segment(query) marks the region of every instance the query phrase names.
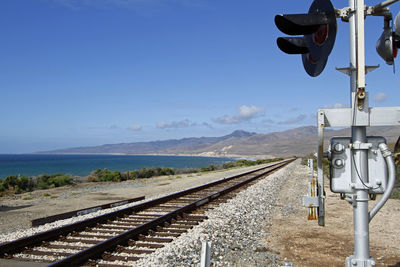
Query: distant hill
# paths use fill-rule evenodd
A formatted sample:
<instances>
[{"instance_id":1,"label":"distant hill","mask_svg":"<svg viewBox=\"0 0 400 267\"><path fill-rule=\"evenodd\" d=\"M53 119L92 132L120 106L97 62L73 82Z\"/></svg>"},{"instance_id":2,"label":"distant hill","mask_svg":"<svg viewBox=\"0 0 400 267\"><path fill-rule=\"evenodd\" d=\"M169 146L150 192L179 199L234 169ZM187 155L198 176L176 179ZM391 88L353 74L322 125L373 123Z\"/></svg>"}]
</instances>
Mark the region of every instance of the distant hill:
<instances>
[{"instance_id":1,"label":"distant hill","mask_svg":"<svg viewBox=\"0 0 400 267\"><path fill-rule=\"evenodd\" d=\"M136 154L158 154L181 155L222 156L274 157L289 156L295 155L300 156L315 152L317 143L317 128L314 126L307 126L279 132L264 134L251 133L241 130L234 131L233 133L220 137L208 137L175 139L159 141L112 144L107 144L98 146L69 148L43 152L39 153L113 153ZM367 129L368 135L375 135L387 137L388 143L394 143L400 134L400 127L376 127ZM333 136L350 136L350 129L342 129L340 130L329 130L325 131L325 138L326 148L329 139Z\"/></svg>"}]
</instances>

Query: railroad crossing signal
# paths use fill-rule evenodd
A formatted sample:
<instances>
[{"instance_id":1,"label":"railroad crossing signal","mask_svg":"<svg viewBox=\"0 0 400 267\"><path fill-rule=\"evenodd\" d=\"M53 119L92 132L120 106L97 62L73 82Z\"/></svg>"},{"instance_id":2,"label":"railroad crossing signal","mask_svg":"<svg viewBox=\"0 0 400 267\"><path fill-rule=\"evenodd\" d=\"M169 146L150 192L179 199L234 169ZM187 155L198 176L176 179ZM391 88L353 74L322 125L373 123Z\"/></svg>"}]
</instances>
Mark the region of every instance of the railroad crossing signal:
<instances>
[{"instance_id":1,"label":"railroad crossing signal","mask_svg":"<svg viewBox=\"0 0 400 267\"><path fill-rule=\"evenodd\" d=\"M394 65L394 59L397 55L398 49L400 46L400 12L396 17L394 24L394 31L391 30L390 24L391 16L387 17L384 21L384 30L382 34L378 40L376 45L376 49L378 53L385 61L389 65Z\"/></svg>"},{"instance_id":2,"label":"railroad crossing signal","mask_svg":"<svg viewBox=\"0 0 400 267\"><path fill-rule=\"evenodd\" d=\"M329 0L314 0L307 14L277 15L274 22L282 32L291 35L305 35L301 37L280 37L277 41L279 48L284 52L290 54L301 54L306 72L311 76L318 76L323 70L334 44L337 29L336 16L349 23L350 43L350 67L337 69L350 76L350 108L330 109L319 109L317 119L318 130L317 163L317 180L309 179L309 194L303 197L302 204L309 208L309 219L315 219L315 207L318 212L318 225L325 226L325 204L323 158L325 154L323 149L324 141L324 129L328 127L351 127L352 137L332 137L328 157L330 164L331 191L338 193L353 206L354 248L354 254L346 258L346 267L373 267L377 265L369 253L369 224L372 219L387 201L394 187L396 176L394 161L383 137L367 137L367 127L390 125L391 126L400 126L400 107L369 107L368 94L365 90L365 75L377 66L365 66L365 29L364 20L367 15L384 16L384 31L377 43L376 47L379 55L390 65L394 64L394 59L400 46L400 14L396 18L393 32L390 26L392 15L386 7L400 0L386 0L374 6L366 6L363 0L349 0L349 7L335 10ZM375 194L383 194L370 211L368 207L368 200L375 200ZM398 150L400 145L395 145Z\"/></svg>"},{"instance_id":3,"label":"railroad crossing signal","mask_svg":"<svg viewBox=\"0 0 400 267\"><path fill-rule=\"evenodd\" d=\"M398 47L395 43L395 36L394 32L392 32L391 28L386 28L378 40L376 45L376 49L378 53L385 61L388 65L393 65L394 63L394 58L396 58L397 54Z\"/></svg>"},{"instance_id":4,"label":"railroad crossing signal","mask_svg":"<svg viewBox=\"0 0 400 267\"><path fill-rule=\"evenodd\" d=\"M328 57L332 50L334 45L337 29L336 14L333 6L330 0L314 0L309 9L308 14L283 14L275 16L275 23L279 30L289 35L305 35L302 37L279 37L277 40L278 47L284 52L288 54L301 54L304 68L310 76L315 77L321 73L325 67Z\"/></svg>"}]
</instances>

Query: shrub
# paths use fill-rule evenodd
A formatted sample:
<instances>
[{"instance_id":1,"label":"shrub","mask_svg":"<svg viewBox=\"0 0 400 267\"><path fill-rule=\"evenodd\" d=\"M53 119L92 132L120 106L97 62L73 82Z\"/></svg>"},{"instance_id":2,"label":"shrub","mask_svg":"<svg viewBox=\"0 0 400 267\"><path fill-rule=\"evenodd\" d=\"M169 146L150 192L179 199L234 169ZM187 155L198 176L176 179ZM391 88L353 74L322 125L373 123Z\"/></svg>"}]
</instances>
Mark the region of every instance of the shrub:
<instances>
[{"instance_id":1,"label":"shrub","mask_svg":"<svg viewBox=\"0 0 400 267\"><path fill-rule=\"evenodd\" d=\"M198 173L200 170L196 168L182 168L180 169L176 169L174 170L174 174L181 174L194 173Z\"/></svg>"},{"instance_id":2,"label":"shrub","mask_svg":"<svg viewBox=\"0 0 400 267\"><path fill-rule=\"evenodd\" d=\"M48 189L49 187L49 185L44 181L39 181L37 185L38 188L41 189Z\"/></svg>"},{"instance_id":3,"label":"shrub","mask_svg":"<svg viewBox=\"0 0 400 267\"><path fill-rule=\"evenodd\" d=\"M390 197L390 198L395 199L400 199L400 164L397 164L396 167L396 177L395 188L394 188Z\"/></svg>"},{"instance_id":4,"label":"shrub","mask_svg":"<svg viewBox=\"0 0 400 267\"><path fill-rule=\"evenodd\" d=\"M104 170L97 169L89 175L88 180L91 181L111 181L118 182L124 180L124 179L119 171L110 171L107 169L102 169Z\"/></svg>"},{"instance_id":5,"label":"shrub","mask_svg":"<svg viewBox=\"0 0 400 267\"><path fill-rule=\"evenodd\" d=\"M174 175L175 173L175 171L173 169L166 167L163 168L159 170L159 175Z\"/></svg>"},{"instance_id":6,"label":"shrub","mask_svg":"<svg viewBox=\"0 0 400 267\"><path fill-rule=\"evenodd\" d=\"M137 178L149 178L153 176L155 176L155 172L154 169L143 168L137 171Z\"/></svg>"},{"instance_id":7,"label":"shrub","mask_svg":"<svg viewBox=\"0 0 400 267\"><path fill-rule=\"evenodd\" d=\"M87 179L90 182L98 182L99 180L97 175L98 171L102 171L98 169L94 171L90 173L90 174Z\"/></svg>"},{"instance_id":8,"label":"shrub","mask_svg":"<svg viewBox=\"0 0 400 267\"><path fill-rule=\"evenodd\" d=\"M392 199L400 199L400 189L394 189L390 197Z\"/></svg>"},{"instance_id":9,"label":"shrub","mask_svg":"<svg viewBox=\"0 0 400 267\"><path fill-rule=\"evenodd\" d=\"M35 182L33 178L31 177L29 177L28 180L27 184L26 191L33 191L35 187Z\"/></svg>"},{"instance_id":10,"label":"shrub","mask_svg":"<svg viewBox=\"0 0 400 267\"><path fill-rule=\"evenodd\" d=\"M112 181L117 182L121 181L121 173L118 171L109 171L107 170L103 172L103 176L101 178L100 176L100 181Z\"/></svg>"},{"instance_id":11,"label":"shrub","mask_svg":"<svg viewBox=\"0 0 400 267\"><path fill-rule=\"evenodd\" d=\"M222 164L223 169L226 169L236 167L234 163L235 162L227 162Z\"/></svg>"},{"instance_id":12,"label":"shrub","mask_svg":"<svg viewBox=\"0 0 400 267\"><path fill-rule=\"evenodd\" d=\"M42 174L40 175L39 175L37 179L37 183L39 187L39 188L43 189L47 189L49 186L48 181L50 178L50 176L46 174Z\"/></svg>"},{"instance_id":13,"label":"shrub","mask_svg":"<svg viewBox=\"0 0 400 267\"><path fill-rule=\"evenodd\" d=\"M59 187L67 185L73 184L73 180L71 176L70 175L58 174L49 175L45 174L41 174L37 179L37 187L40 189L45 189Z\"/></svg>"},{"instance_id":14,"label":"shrub","mask_svg":"<svg viewBox=\"0 0 400 267\"><path fill-rule=\"evenodd\" d=\"M10 175L12 176L7 176L3 181L3 186L7 189L13 188L18 184L17 180L18 182L18 177L14 175Z\"/></svg>"},{"instance_id":15,"label":"shrub","mask_svg":"<svg viewBox=\"0 0 400 267\"><path fill-rule=\"evenodd\" d=\"M18 185L15 185L14 189L14 193L16 194L20 194L24 192Z\"/></svg>"},{"instance_id":16,"label":"shrub","mask_svg":"<svg viewBox=\"0 0 400 267\"><path fill-rule=\"evenodd\" d=\"M6 177L0 184L1 185L0 190L1 191L9 190L17 194L19 194L27 191L31 191L34 189L35 185L32 177L29 178L24 176L20 177L13 175L10 176Z\"/></svg>"},{"instance_id":17,"label":"shrub","mask_svg":"<svg viewBox=\"0 0 400 267\"><path fill-rule=\"evenodd\" d=\"M128 177L129 173L127 172L122 172L124 173L120 173L120 180L123 181L129 180L129 175Z\"/></svg>"},{"instance_id":18,"label":"shrub","mask_svg":"<svg viewBox=\"0 0 400 267\"><path fill-rule=\"evenodd\" d=\"M250 166L284 160L281 158L276 158L274 159L267 159L254 161L243 159L236 161L223 163L218 165L210 164L209 166L201 168L189 168L175 169L167 167L162 167L144 168L137 170L129 171L122 173L118 171L111 171L107 169L98 169L90 173L87 179L91 182L106 181L121 182L129 179L148 178L155 176L168 175L178 175L176 178L181 178L178 174L197 173L197 176L201 176L201 172L220 170L229 168L246 166ZM36 189L45 189L59 187L74 184L73 178L70 175L60 174L61 173L52 175L42 174L37 177L30 177L10 175L0 182L0 192L13 193L17 194L28 191L32 191Z\"/></svg>"},{"instance_id":19,"label":"shrub","mask_svg":"<svg viewBox=\"0 0 400 267\"><path fill-rule=\"evenodd\" d=\"M138 173L135 169L135 171L129 171L128 173L129 179L133 179L131 180L138 178Z\"/></svg>"},{"instance_id":20,"label":"shrub","mask_svg":"<svg viewBox=\"0 0 400 267\"><path fill-rule=\"evenodd\" d=\"M49 186L59 187L71 184L73 183L73 180L71 176L67 175L59 174L55 174L57 175L51 175L50 180L49 178L48 183L51 185Z\"/></svg>"}]
</instances>

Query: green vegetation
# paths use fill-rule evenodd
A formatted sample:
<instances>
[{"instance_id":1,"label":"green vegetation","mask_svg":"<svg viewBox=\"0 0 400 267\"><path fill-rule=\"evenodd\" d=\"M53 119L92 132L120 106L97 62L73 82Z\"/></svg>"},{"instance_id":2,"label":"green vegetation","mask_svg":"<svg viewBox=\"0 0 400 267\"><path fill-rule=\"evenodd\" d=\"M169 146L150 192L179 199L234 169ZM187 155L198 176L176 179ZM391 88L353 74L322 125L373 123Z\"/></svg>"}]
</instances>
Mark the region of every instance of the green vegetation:
<instances>
[{"instance_id":1,"label":"green vegetation","mask_svg":"<svg viewBox=\"0 0 400 267\"><path fill-rule=\"evenodd\" d=\"M255 161L242 159L217 165L211 164L209 166L200 168L190 168L176 169L165 167L142 168L142 169L124 172L115 171L111 171L107 169L98 169L92 172L87 178L89 182L118 182L130 180L155 177L156 176L169 176L176 175L176 178L182 178L181 174L197 174L197 176L201 176L201 172L218 171L231 168L252 166L274 162L283 160L283 158L275 158L273 159L257 160ZM37 189L46 189L65 186L74 184L74 180L70 175L60 174L46 175L48 174L43 174L36 177L28 177L11 175L0 181L0 196L4 194L18 194L26 192L30 192ZM45 192L44 197L50 196L51 198L56 198L59 196L51 196Z\"/></svg>"},{"instance_id":2,"label":"green vegetation","mask_svg":"<svg viewBox=\"0 0 400 267\"><path fill-rule=\"evenodd\" d=\"M57 174L49 175L43 174L37 177L38 184L39 189L45 189L59 187L72 184L73 182L73 178L69 175L61 174Z\"/></svg>"},{"instance_id":3,"label":"green vegetation","mask_svg":"<svg viewBox=\"0 0 400 267\"><path fill-rule=\"evenodd\" d=\"M119 171L110 171L107 169L102 170L98 169L94 171L89 175L88 180L92 182L97 182L102 181L100 182L109 181L119 182L125 180L124 178Z\"/></svg>"},{"instance_id":4,"label":"green vegetation","mask_svg":"<svg viewBox=\"0 0 400 267\"><path fill-rule=\"evenodd\" d=\"M122 173L118 171L111 171L107 169L102 170L98 169L92 172L88 177L88 181L94 182L105 181L110 181L117 182L136 179L139 178L150 178L155 176L174 175L176 170L169 168L165 167L163 168L157 167L155 168L144 168L137 170L124 172Z\"/></svg>"},{"instance_id":5,"label":"green vegetation","mask_svg":"<svg viewBox=\"0 0 400 267\"><path fill-rule=\"evenodd\" d=\"M149 178L157 176L164 176L177 175L177 178L181 177L180 174L197 173L205 172L214 171L232 168L236 167L240 167L253 166L283 160L282 158L277 158L273 159L269 159L253 161L249 160L242 159L237 161L232 162L228 162L218 165L210 164L209 166L200 168L194 168L174 169L166 167L141 168L143 169L124 172L122 173L118 171L111 171L107 169L98 169L92 172L88 177L88 181L93 182L101 182L108 181L117 182L145 178Z\"/></svg>"},{"instance_id":6,"label":"green vegetation","mask_svg":"<svg viewBox=\"0 0 400 267\"><path fill-rule=\"evenodd\" d=\"M396 178L395 187L392 192L391 197L393 199L400 199L400 165L399 162L396 166Z\"/></svg>"},{"instance_id":7,"label":"green vegetation","mask_svg":"<svg viewBox=\"0 0 400 267\"><path fill-rule=\"evenodd\" d=\"M274 159L254 160L256 161L243 159L231 162L227 162L219 165L210 164L210 165L206 167L200 168L200 172L204 172L222 170L231 168L242 167L246 167L258 165L263 164L270 163L283 160L283 158L274 158Z\"/></svg>"},{"instance_id":8,"label":"green vegetation","mask_svg":"<svg viewBox=\"0 0 400 267\"><path fill-rule=\"evenodd\" d=\"M37 189L45 189L63 186L73 184L73 180L71 176L62 174L57 174L49 175L43 174L37 177L31 177L11 175L0 181L0 192L11 194L20 194L26 192L30 192Z\"/></svg>"}]
</instances>

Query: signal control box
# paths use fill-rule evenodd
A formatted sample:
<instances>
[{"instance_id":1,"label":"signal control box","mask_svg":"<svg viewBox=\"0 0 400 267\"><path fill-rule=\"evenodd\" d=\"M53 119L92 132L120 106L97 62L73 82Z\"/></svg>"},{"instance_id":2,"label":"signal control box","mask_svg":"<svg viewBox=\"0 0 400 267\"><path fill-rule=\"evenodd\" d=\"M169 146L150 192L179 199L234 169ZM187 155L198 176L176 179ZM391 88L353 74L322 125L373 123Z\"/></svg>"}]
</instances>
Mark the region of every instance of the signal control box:
<instances>
[{"instance_id":1,"label":"signal control box","mask_svg":"<svg viewBox=\"0 0 400 267\"><path fill-rule=\"evenodd\" d=\"M361 178L360 163L354 155L354 149L352 149L351 139L350 137L333 137L330 142L329 152L330 164L330 183L331 191L335 193L355 193L355 189L368 189L369 194L382 194L386 191L388 176L386 163L379 148L379 143L386 143L385 137L367 137L367 142L357 149L368 149L368 173L369 181L365 182L362 182Z\"/></svg>"}]
</instances>

